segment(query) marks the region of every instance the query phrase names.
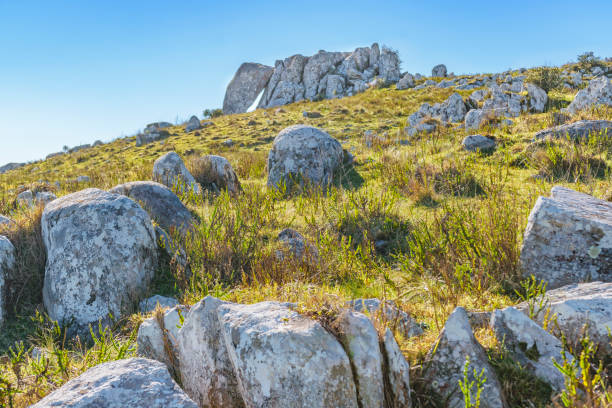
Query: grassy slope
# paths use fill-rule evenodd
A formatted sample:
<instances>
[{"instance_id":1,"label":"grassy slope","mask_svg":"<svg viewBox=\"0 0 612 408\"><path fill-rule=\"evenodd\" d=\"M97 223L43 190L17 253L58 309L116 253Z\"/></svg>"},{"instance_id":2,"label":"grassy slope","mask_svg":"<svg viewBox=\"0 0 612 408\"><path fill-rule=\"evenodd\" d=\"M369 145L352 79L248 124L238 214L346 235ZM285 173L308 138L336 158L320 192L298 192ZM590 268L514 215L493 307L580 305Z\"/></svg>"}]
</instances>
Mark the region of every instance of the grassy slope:
<instances>
[{"instance_id":1,"label":"grassy slope","mask_svg":"<svg viewBox=\"0 0 612 408\"><path fill-rule=\"evenodd\" d=\"M341 99L297 103L283 107L281 112L271 109L214 118L214 125L186 134L181 126L171 127L169 139L135 148L134 137L30 164L0 176L4 194L0 199L0 213L11 213L21 227L8 233L20 243L20 272L12 284L27 295L14 298L11 316L0 336L0 365L4 373L0 378L19 390L15 404L26 405L96 362L129 355L127 336L143 317L136 314L119 325L114 336L88 348L65 342L45 318L33 323L32 318L41 307L40 280L44 272L37 227L40 214L13 207L15 195L26 187L46 188L39 181L60 182L60 188L50 187L60 196L89 186L107 189L121 182L150 179L153 161L167 151L175 151L188 160L204 154L217 154L228 158L236 170L246 192L236 200L225 195L187 202L201 221L201 227L185 244L194 276L188 281L176 267L161 267L154 291L177 296L185 303L195 303L206 293L246 303L268 299L296 301L307 311L332 310L348 299L360 297L384 297L394 299L428 329L423 337L401 341L402 349L416 369L455 305L487 311L520 301L514 292L521 280L517 261L522 233L528 214L538 195L547 194L552 185L561 184L602 198L612 190L608 166L612 164L612 147L607 141L577 146L564 143L534 148L530 142L535 132L552 124L552 113L573 99L573 92L550 92L551 110L545 114L523 115L508 129L487 128L479 132L496 137L499 148L491 155L469 154L460 148L465 131L451 127L398 144L406 118L424 102L443 102L454 89L395 90L392 86ZM301 122L325 129L355 155L355 167L346 168L329 194L279 195L265 188L265 162L274 137L282 128ZM289 225L301 231L319 247L320 261L313 265L274 259L276 233ZM49 372L36 378L30 358L17 359L30 380L18 380L7 347L23 340L25 349L35 344L57 354ZM371 148L364 147L363 132L388 133L387 140ZM499 349L490 332L480 330L477 337L493 351ZM612 119L611 110L582 113L584 117ZM523 374L507 374L511 395ZM310 119L302 117L302 110L321 112L322 118ZM91 184L69 182L81 174L91 176ZM537 402L538 390L521 390L525 397ZM376 251L374 241L387 240L387 249ZM230 137L237 145L227 149L220 143ZM423 393L415 370L415 394ZM56 362L67 352L68 368Z\"/></svg>"}]
</instances>

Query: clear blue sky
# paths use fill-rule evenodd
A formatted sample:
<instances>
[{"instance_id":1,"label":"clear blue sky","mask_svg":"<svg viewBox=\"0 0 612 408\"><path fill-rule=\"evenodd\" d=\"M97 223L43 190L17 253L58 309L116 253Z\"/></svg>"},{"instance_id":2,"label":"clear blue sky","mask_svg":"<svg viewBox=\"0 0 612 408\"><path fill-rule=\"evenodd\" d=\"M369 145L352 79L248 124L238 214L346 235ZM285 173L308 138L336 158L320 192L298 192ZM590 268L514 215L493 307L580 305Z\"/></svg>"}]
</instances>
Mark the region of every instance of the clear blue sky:
<instances>
[{"instance_id":1,"label":"clear blue sky","mask_svg":"<svg viewBox=\"0 0 612 408\"><path fill-rule=\"evenodd\" d=\"M600 56L612 56L612 38L610 34L611 1L451 1L310 1L306 2L288 1L56 1L0 0L0 163L38 159L67 145L71 146L132 134L152 121L173 121L201 113L204 108L221 107L225 88L240 63L250 61L273 65L275 60L297 53L310 55L321 49L347 51L376 41L399 50L404 71L429 73L433 64L444 63L455 73L500 71L509 68L563 63L574 59L578 53L591 50Z\"/></svg>"}]
</instances>

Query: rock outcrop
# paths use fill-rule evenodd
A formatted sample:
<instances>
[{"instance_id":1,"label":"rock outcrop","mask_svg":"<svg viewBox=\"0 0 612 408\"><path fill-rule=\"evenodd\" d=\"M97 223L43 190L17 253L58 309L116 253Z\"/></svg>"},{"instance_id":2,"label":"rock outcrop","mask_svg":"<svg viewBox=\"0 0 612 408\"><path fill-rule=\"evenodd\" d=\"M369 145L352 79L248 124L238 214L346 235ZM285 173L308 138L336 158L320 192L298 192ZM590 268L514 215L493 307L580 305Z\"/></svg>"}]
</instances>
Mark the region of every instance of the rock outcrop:
<instances>
[{"instance_id":1,"label":"rock outcrop","mask_svg":"<svg viewBox=\"0 0 612 408\"><path fill-rule=\"evenodd\" d=\"M47 252L43 297L44 304L50 317L64 324L71 322L70 330L88 333L88 324L96 324L100 319L105 325L110 323L109 315L119 318L140 300L149 287L157 265L157 248L154 229L147 213L137 204L129 198L95 189L87 189L82 191L64 196L48 204L42 215L42 235Z\"/></svg>"},{"instance_id":2,"label":"rock outcrop","mask_svg":"<svg viewBox=\"0 0 612 408\"><path fill-rule=\"evenodd\" d=\"M458 93L453 93L447 100L442 103L436 103L433 106L426 102L421 105L418 111L409 116L406 126L405 131L409 136L413 136L420 132L430 133L435 130L439 123L446 125L453 122L460 122L464 120L467 112L467 108L462 98Z\"/></svg>"},{"instance_id":3,"label":"rock outcrop","mask_svg":"<svg viewBox=\"0 0 612 408\"><path fill-rule=\"evenodd\" d=\"M573 100L567 108L570 113L574 113L592 106L602 105L607 106L612 106L612 79L602 76L603 77L596 78L590 81L588 87L578 92Z\"/></svg>"},{"instance_id":4,"label":"rock outcrop","mask_svg":"<svg viewBox=\"0 0 612 408\"><path fill-rule=\"evenodd\" d=\"M268 66L256 63L243 63L239 68L229 84L228 84L223 104L223 114L244 113L253 104L258 96L264 89L274 71L273 67Z\"/></svg>"},{"instance_id":5,"label":"rock outcrop","mask_svg":"<svg viewBox=\"0 0 612 408\"><path fill-rule=\"evenodd\" d=\"M575 140L587 139L590 137L612 137L612 121L604 120L582 120L571 123L569 123L542 130L536 133L534 137L535 140L539 140L551 138L556 139L565 138Z\"/></svg>"},{"instance_id":6,"label":"rock outcrop","mask_svg":"<svg viewBox=\"0 0 612 408\"><path fill-rule=\"evenodd\" d=\"M569 284L593 280L612 281L612 203L556 185L551 189L551 197L539 197L529 216L522 247L520 261L526 276L533 275L538 279L548 282L548 289L554 289Z\"/></svg>"},{"instance_id":7,"label":"rock outcrop","mask_svg":"<svg viewBox=\"0 0 612 408\"><path fill-rule=\"evenodd\" d=\"M298 179L307 181L315 185L326 186L330 184L337 169L343 162L344 155L342 147L338 141L322 130L307 125L294 125L282 130L276 137L268 157L268 186L278 188L282 182L290 183Z\"/></svg>"},{"instance_id":8,"label":"rock outcrop","mask_svg":"<svg viewBox=\"0 0 612 408\"><path fill-rule=\"evenodd\" d=\"M197 408L196 404L186 395L172 379L164 365L157 361L140 358L132 358L100 364L88 370L79 376L69 381L60 388L53 392L30 408L67 407L80 408L103 407L108 408L122 408L126 407L141 408Z\"/></svg>"},{"instance_id":9,"label":"rock outcrop","mask_svg":"<svg viewBox=\"0 0 612 408\"><path fill-rule=\"evenodd\" d=\"M432 70L432 77L446 77L447 75L447 69L445 65L444 64L440 64L435 66L434 66Z\"/></svg>"},{"instance_id":10,"label":"rock outcrop","mask_svg":"<svg viewBox=\"0 0 612 408\"><path fill-rule=\"evenodd\" d=\"M6 277L11 269L14 267L15 259L15 250L12 244L8 238L0 234L0 328L3 322L5 314L4 310L5 304L4 293L4 288Z\"/></svg>"}]
</instances>

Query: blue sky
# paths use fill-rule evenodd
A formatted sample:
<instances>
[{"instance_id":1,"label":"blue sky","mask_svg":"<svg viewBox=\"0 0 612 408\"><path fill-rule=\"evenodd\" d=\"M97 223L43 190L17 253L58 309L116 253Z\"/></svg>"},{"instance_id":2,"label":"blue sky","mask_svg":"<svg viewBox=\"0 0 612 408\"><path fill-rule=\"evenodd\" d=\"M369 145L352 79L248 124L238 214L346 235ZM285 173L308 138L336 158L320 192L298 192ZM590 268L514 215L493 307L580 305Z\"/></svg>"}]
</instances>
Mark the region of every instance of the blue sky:
<instances>
[{"instance_id":1,"label":"blue sky","mask_svg":"<svg viewBox=\"0 0 612 408\"><path fill-rule=\"evenodd\" d=\"M275 60L299 53L310 55L321 49L344 51L378 42L399 50L404 71L430 73L432 65L444 62L455 73L502 71L506 69L567 62L583 51L593 51L600 56L612 56L610 29L612 1L455 1L342 1L213 1L54 1L0 0L0 163L38 159L67 145L71 146L133 134L147 123L161 120L173 122L222 105L225 88L238 66L245 60L273 65Z\"/></svg>"}]
</instances>

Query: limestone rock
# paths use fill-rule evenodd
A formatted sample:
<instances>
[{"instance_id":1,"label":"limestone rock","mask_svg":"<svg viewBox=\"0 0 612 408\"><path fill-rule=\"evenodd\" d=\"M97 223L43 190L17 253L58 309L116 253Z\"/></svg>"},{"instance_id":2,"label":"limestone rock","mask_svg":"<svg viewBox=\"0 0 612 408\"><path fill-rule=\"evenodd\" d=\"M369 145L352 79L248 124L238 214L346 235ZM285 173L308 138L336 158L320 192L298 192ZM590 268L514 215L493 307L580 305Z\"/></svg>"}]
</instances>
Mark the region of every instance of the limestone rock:
<instances>
[{"instance_id":1,"label":"limestone rock","mask_svg":"<svg viewBox=\"0 0 612 408\"><path fill-rule=\"evenodd\" d=\"M0 326L1 328L5 314L4 309L5 303L4 296L4 292L5 278L8 274L10 270L14 267L15 257L15 250L12 244L7 237L0 235Z\"/></svg>"},{"instance_id":2,"label":"limestone rock","mask_svg":"<svg viewBox=\"0 0 612 408\"><path fill-rule=\"evenodd\" d=\"M155 316L149 318L143 321L139 328L137 337L138 351L139 355L162 362L168 367L170 372L174 373L176 369L180 367L178 360L177 345L178 334L181 323L181 316L185 317L187 315L189 308L184 306L175 306L163 313L163 332L160 323Z\"/></svg>"},{"instance_id":3,"label":"limestone rock","mask_svg":"<svg viewBox=\"0 0 612 408\"><path fill-rule=\"evenodd\" d=\"M590 81L588 87L579 91L576 95L574 99L567 108L570 113L574 114L578 111L593 106L599 105L612 106L612 79L602 76L603 77L596 78Z\"/></svg>"},{"instance_id":4,"label":"limestone rock","mask_svg":"<svg viewBox=\"0 0 612 408\"><path fill-rule=\"evenodd\" d=\"M391 386L388 391L391 395L391 408L411 408L410 383L410 367L399 347L390 329L386 328L382 344L383 357L385 362L388 379L387 383Z\"/></svg>"},{"instance_id":5,"label":"limestone rock","mask_svg":"<svg viewBox=\"0 0 612 408\"><path fill-rule=\"evenodd\" d=\"M186 232L192 225L193 221L190 211L186 208L177 196L165 186L159 183L151 181L135 181L119 185L109 190L109 192L126 196L140 204L159 225L168 230L174 228L182 232Z\"/></svg>"},{"instance_id":6,"label":"limestone rock","mask_svg":"<svg viewBox=\"0 0 612 408\"><path fill-rule=\"evenodd\" d=\"M446 77L447 75L447 69L445 65L444 64L440 64L435 66L434 66L432 70L432 77Z\"/></svg>"},{"instance_id":7,"label":"limestone rock","mask_svg":"<svg viewBox=\"0 0 612 408\"><path fill-rule=\"evenodd\" d=\"M527 83L526 85L529 98L530 109L534 112L539 113L544 112L546 105L548 101L548 97L546 91L531 83Z\"/></svg>"},{"instance_id":8,"label":"limestone rock","mask_svg":"<svg viewBox=\"0 0 612 408\"><path fill-rule=\"evenodd\" d=\"M409 136L413 136L418 132L424 132L428 133L433 131L437 125L430 119L434 119L444 124L452 122L460 122L464 120L467 112L467 108L461 97L458 93L454 93L442 103L437 103L432 106L428 103L424 103L420 106L419 110L408 117L406 131Z\"/></svg>"},{"instance_id":9,"label":"limestone rock","mask_svg":"<svg viewBox=\"0 0 612 408\"><path fill-rule=\"evenodd\" d=\"M168 152L156 160L153 167L153 180L165 185L171 189L176 185L179 185L179 190L183 190L183 186L197 194L200 194L201 189L187 169L183 161L177 153L173 152Z\"/></svg>"},{"instance_id":10,"label":"limestone rock","mask_svg":"<svg viewBox=\"0 0 612 408\"><path fill-rule=\"evenodd\" d=\"M88 370L76 378L71 380L35 404L31 408L63 407L86 408L96 407L115 408L133 407L138 408L197 408L196 404L187 396L171 378L165 366L159 362L142 358L131 358L103 363Z\"/></svg>"},{"instance_id":11,"label":"limestone rock","mask_svg":"<svg viewBox=\"0 0 612 408\"><path fill-rule=\"evenodd\" d=\"M480 135L471 135L464 138L462 142L464 149L475 152L486 152L491 151L495 149L496 145L495 141L487 137Z\"/></svg>"},{"instance_id":12,"label":"limestone rock","mask_svg":"<svg viewBox=\"0 0 612 408\"><path fill-rule=\"evenodd\" d=\"M148 214L129 198L95 189L88 189L64 196L47 204L41 220L43 238L47 253L47 260L43 292L43 300L50 317L64 324L74 319L72 330L87 332L88 324L95 324L101 319L105 325L109 323L109 313L118 319L137 302L148 289L157 265L157 246L155 240L155 233Z\"/></svg>"},{"instance_id":13,"label":"limestone rock","mask_svg":"<svg viewBox=\"0 0 612 408\"><path fill-rule=\"evenodd\" d=\"M142 300L139 304L139 308L140 312L144 314L149 313L155 310L158 304L162 309L167 309L172 308L178 305L178 301L174 298L158 295L154 295L150 297Z\"/></svg>"},{"instance_id":14,"label":"limestone rock","mask_svg":"<svg viewBox=\"0 0 612 408\"><path fill-rule=\"evenodd\" d=\"M529 216L520 257L521 264L526 276L533 275L537 278L548 282L548 289L554 289L569 284L593 280L612 281L612 203L556 185L551 189L551 197L539 197Z\"/></svg>"},{"instance_id":15,"label":"limestone rock","mask_svg":"<svg viewBox=\"0 0 612 408\"><path fill-rule=\"evenodd\" d=\"M581 120L571 123L569 123L542 130L536 133L534 137L535 140L539 140L549 138L553 138L557 139L562 138L567 138L577 140L589 138L591 136L597 137L602 136L608 136L612 137L612 121L602 120Z\"/></svg>"},{"instance_id":16,"label":"limestone rock","mask_svg":"<svg viewBox=\"0 0 612 408\"><path fill-rule=\"evenodd\" d=\"M381 306L383 306L383 302L376 298L370 298L368 299L358 299L348 302L349 307L358 312L367 313L371 318L380 322L386 321L393 327L397 327L397 330L406 338L414 337L423 334L423 330L419 324L409 315L397 307L394 302L387 300L381 310Z\"/></svg>"},{"instance_id":17,"label":"limestone rock","mask_svg":"<svg viewBox=\"0 0 612 408\"><path fill-rule=\"evenodd\" d=\"M290 182L290 177L301 177L316 185L326 186L331 183L335 172L342 163L344 155L343 150L339 142L320 129L304 125L295 125L284 129L276 137L268 157L268 186L278 188L282 181Z\"/></svg>"},{"instance_id":18,"label":"limestone rock","mask_svg":"<svg viewBox=\"0 0 612 408\"><path fill-rule=\"evenodd\" d=\"M202 186L216 192L223 190L227 190L230 194L235 195L239 194L243 189L233 168L227 159L223 157L215 155L206 155L196 160L196 167L198 167L198 180Z\"/></svg>"},{"instance_id":19,"label":"limestone rock","mask_svg":"<svg viewBox=\"0 0 612 408\"><path fill-rule=\"evenodd\" d=\"M227 87L223 104L223 113L227 114L244 113L255 101L258 96L264 90L275 68L257 63L243 63L239 68L230 82Z\"/></svg>"},{"instance_id":20,"label":"limestone rock","mask_svg":"<svg viewBox=\"0 0 612 408\"><path fill-rule=\"evenodd\" d=\"M185 126L185 132L191 132L199 129L202 127L200 121L197 116L193 115L189 120Z\"/></svg>"},{"instance_id":21,"label":"limestone rock","mask_svg":"<svg viewBox=\"0 0 612 408\"><path fill-rule=\"evenodd\" d=\"M397 52L383 46L380 54L379 63L379 75L383 80L386 85L398 82L400 80L399 57Z\"/></svg>"},{"instance_id":22,"label":"limestone rock","mask_svg":"<svg viewBox=\"0 0 612 408\"><path fill-rule=\"evenodd\" d=\"M0 167L0 174L3 174L9 171L17 169L24 166L27 163L8 163L8 164L1 166Z\"/></svg>"},{"instance_id":23,"label":"limestone rock","mask_svg":"<svg viewBox=\"0 0 612 408\"><path fill-rule=\"evenodd\" d=\"M318 251L316 247L307 241L305 237L302 234L295 230L290 228L286 228L279 233L277 240L282 244L287 247L292 256L303 261L306 254L306 260L316 260L318 257ZM276 256L282 260L283 254L281 250Z\"/></svg>"},{"instance_id":24,"label":"limestone rock","mask_svg":"<svg viewBox=\"0 0 612 408\"><path fill-rule=\"evenodd\" d=\"M396 89L401 90L412 88L415 86L415 80L413 75L409 73L406 73L399 81L396 86Z\"/></svg>"}]
</instances>

